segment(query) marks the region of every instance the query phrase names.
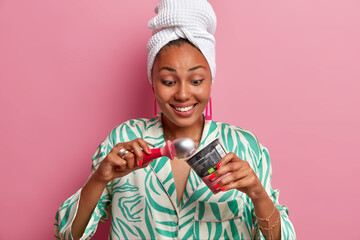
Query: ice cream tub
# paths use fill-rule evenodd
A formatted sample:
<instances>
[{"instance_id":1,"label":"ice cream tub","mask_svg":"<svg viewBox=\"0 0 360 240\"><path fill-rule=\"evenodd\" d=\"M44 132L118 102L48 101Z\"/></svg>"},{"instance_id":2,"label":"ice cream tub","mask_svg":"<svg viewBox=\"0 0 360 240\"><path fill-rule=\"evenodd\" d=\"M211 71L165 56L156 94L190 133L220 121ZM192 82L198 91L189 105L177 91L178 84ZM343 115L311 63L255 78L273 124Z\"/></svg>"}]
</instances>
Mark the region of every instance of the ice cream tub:
<instances>
[{"instance_id":1,"label":"ice cream tub","mask_svg":"<svg viewBox=\"0 0 360 240\"><path fill-rule=\"evenodd\" d=\"M186 160L186 161L190 166L198 175L215 195L217 193L220 191L214 189L214 186L222 179L230 173L228 173L213 181L209 179L211 174L217 170L216 166L222 158L226 156L226 151L220 142L219 139L215 139L207 145L199 149Z\"/></svg>"}]
</instances>

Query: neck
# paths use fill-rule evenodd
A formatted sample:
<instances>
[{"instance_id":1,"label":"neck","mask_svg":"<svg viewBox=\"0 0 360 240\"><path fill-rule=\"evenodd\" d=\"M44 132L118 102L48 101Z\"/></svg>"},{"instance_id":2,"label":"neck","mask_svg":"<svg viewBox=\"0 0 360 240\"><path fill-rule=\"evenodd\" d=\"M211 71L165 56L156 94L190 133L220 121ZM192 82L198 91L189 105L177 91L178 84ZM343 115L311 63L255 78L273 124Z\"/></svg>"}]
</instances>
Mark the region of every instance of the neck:
<instances>
[{"instance_id":1,"label":"neck","mask_svg":"<svg viewBox=\"0 0 360 240\"><path fill-rule=\"evenodd\" d=\"M203 129L204 125L204 118L201 114L201 117L192 125L188 127L181 127L176 125L170 121L163 115L162 116L162 121L164 134L165 138L172 139L184 138L184 137L188 138L193 139L197 146L200 143Z\"/></svg>"}]
</instances>

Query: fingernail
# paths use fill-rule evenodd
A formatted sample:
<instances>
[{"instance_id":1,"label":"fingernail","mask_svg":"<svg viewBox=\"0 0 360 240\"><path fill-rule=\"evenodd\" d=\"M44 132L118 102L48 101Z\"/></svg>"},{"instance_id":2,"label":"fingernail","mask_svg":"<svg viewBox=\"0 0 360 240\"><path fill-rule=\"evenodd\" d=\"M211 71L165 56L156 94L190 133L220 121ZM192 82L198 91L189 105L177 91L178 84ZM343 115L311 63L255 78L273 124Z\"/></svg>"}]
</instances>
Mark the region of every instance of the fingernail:
<instances>
[{"instance_id":1,"label":"fingernail","mask_svg":"<svg viewBox=\"0 0 360 240\"><path fill-rule=\"evenodd\" d=\"M139 162L139 166L142 166L143 161L141 159Z\"/></svg>"},{"instance_id":2,"label":"fingernail","mask_svg":"<svg viewBox=\"0 0 360 240\"><path fill-rule=\"evenodd\" d=\"M219 188L219 184L216 184L214 187L215 190L218 190Z\"/></svg>"},{"instance_id":3,"label":"fingernail","mask_svg":"<svg viewBox=\"0 0 360 240\"><path fill-rule=\"evenodd\" d=\"M218 169L223 165L221 164L223 163L219 162L216 167Z\"/></svg>"},{"instance_id":4,"label":"fingernail","mask_svg":"<svg viewBox=\"0 0 360 240\"><path fill-rule=\"evenodd\" d=\"M209 179L212 180L214 180L215 176L213 173L212 175L210 175Z\"/></svg>"},{"instance_id":5,"label":"fingernail","mask_svg":"<svg viewBox=\"0 0 360 240\"><path fill-rule=\"evenodd\" d=\"M226 187L223 187L219 190L224 191L226 190Z\"/></svg>"},{"instance_id":6,"label":"fingernail","mask_svg":"<svg viewBox=\"0 0 360 240\"><path fill-rule=\"evenodd\" d=\"M150 155L151 153L151 149L149 147L148 151Z\"/></svg>"}]
</instances>

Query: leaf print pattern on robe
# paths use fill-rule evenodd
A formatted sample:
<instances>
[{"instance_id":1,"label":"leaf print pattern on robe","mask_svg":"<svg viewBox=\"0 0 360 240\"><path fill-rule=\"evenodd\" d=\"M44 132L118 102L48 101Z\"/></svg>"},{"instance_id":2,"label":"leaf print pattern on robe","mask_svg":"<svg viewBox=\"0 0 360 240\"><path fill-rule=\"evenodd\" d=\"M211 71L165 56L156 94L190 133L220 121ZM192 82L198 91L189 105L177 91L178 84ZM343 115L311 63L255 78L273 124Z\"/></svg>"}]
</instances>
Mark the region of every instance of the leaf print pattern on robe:
<instances>
[{"instance_id":1,"label":"leaf print pattern on robe","mask_svg":"<svg viewBox=\"0 0 360 240\"><path fill-rule=\"evenodd\" d=\"M155 160L147 167L133 172L122 178L112 180L107 186L94 211L81 239L88 239L92 237L99 222L109 218L108 210L111 212L111 224L109 239L265 239L258 227L254 213L254 207L247 195L235 190L213 194L192 169L179 205L169 158L163 157ZM281 223L282 239L295 239L296 237L293 225L289 219L287 207L278 203L279 191L271 189L271 167L269 154L266 148L262 146L251 132L238 127L223 123L206 120L199 148L218 138L228 152L233 152L249 163L259 178L268 194L281 214ZM141 137L155 149L165 145L160 115L157 119L136 119L128 121L114 128L109 135L99 146L94 155L92 163L92 172L118 142L126 142ZM56 239L72 239L71 232L71 225L76 214L81 189L64 202L57 212L54 227Z\"/></svg>"},{"instance_id":2,"label":"leaf print pattern on robe","mask_svg":"<svg viewBox=\"0 0 360 240\"><path fill-rule=\"evenodd\" d=\"M120 187L118 191L122 193L126 191L135 193L132 195L127 197L127 196L120 197L118 201L118 206L121 210L127 222L140 222L141 220L140 216L139 216L143 210L141 207L140 210L137 206L142 205L140 204L144 199L144 197L137 192L139 188L133 185L129 184L128 180L127 183L126 183Z\"/></svg>"}]
</instances>

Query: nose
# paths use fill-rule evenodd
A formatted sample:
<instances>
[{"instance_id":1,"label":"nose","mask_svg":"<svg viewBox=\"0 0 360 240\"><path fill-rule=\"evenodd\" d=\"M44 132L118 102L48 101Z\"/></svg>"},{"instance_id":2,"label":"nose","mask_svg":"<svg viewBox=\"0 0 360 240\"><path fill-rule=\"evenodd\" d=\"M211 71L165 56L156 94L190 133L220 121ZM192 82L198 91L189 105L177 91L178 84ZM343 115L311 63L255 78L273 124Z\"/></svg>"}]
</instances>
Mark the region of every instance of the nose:
<instances>
[{"instance_id":1,"label":"nose","mask_svg":"<svg viewBox=\"0 0 360 240\"><path fill-rule=\"evenodd\" d=\"M189 86L184 82L180 82L182 83L178 84L174 98L179 101L185 101L189 99L191 94L191 92Z\"/></svg>"}]
</instances>

